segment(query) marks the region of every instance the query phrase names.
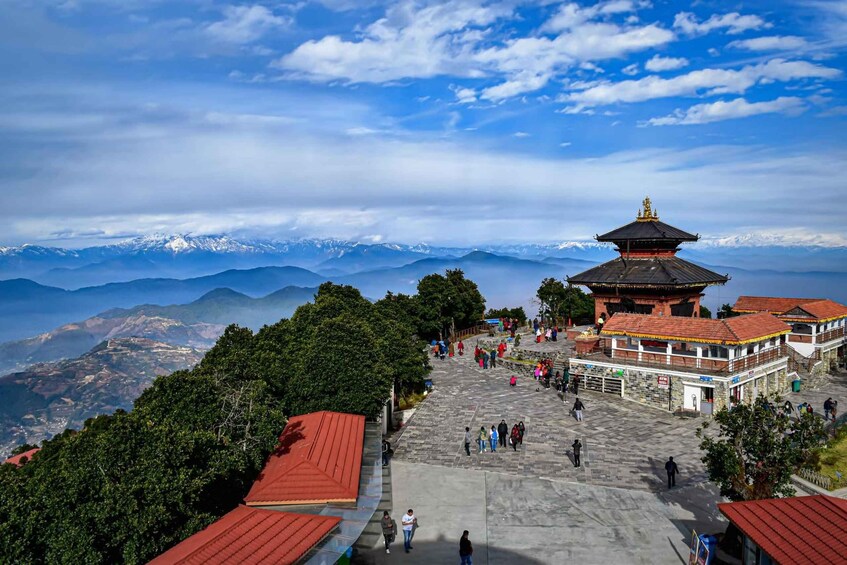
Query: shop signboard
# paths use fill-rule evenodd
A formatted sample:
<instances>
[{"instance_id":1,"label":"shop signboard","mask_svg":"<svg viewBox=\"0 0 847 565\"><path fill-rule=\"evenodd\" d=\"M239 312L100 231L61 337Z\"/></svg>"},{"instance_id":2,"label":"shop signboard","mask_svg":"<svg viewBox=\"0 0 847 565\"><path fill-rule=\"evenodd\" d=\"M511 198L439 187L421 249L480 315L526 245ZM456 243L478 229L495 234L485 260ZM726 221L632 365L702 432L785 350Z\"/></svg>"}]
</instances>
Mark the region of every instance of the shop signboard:
<instances>
[{"instance_id":1,"label":"shop signboard","mask_svg":"<svg viewBox=\"0 0 847 565\"><path fill-rule=\"evenodd\" d=\"M668 389L669 387L669 376L663 375L658 375L657 378L657 385L659 389Z\"/></svg>"}]
</instances>

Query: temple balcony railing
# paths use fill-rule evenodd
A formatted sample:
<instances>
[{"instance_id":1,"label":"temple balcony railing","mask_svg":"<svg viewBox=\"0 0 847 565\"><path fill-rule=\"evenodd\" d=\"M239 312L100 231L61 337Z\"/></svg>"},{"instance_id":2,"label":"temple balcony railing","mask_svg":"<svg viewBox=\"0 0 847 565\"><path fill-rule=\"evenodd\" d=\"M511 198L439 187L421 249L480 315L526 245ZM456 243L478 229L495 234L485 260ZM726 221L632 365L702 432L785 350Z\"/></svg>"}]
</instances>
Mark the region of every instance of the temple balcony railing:
<instances>
[{"instance_id":1,"label":"temple balcony railing","mask_svg":"<svg viewBox=\"0 0 847 565\"><path fill-rule=\"evenodd\" d=\"M816 336L816 344L822 344L842 338L844 338L847 333L847 328L841 327L832 329L821 333Z\"/></svg>"},{"instance_id":2,"label":"temple balcony railing","mask_svg":"<svg viewBox=\"0 0 847 565\"><path fill-rule=\"evenodd\" d=\"M645 352L641 352L640 359L638 350L624 349L615 349L604 347L597 351L583 356L580 358L615 362L630 365L649 368L660 368L720 375L726 375L751 370L757 367L783 359L788 359L789 353L785 343L756 353L733 359L698 357L692 354Z\"/></svg>"}]
</instances>

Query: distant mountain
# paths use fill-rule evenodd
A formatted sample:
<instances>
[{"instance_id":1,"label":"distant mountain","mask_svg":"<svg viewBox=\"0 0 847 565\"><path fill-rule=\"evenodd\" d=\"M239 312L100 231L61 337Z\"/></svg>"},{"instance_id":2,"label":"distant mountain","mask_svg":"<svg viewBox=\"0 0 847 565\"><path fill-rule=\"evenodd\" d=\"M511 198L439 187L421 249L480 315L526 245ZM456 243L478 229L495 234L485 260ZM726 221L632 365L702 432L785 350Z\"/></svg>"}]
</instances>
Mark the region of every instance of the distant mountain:
<instances>
[{"instance_id":1,"label":"distant mountain","mask_svg":"<svg viewBox=\"0 0 847 565\"><path fill-rule=\"evenodd\" d=\"M327 279L310 271L296 267L268 267L248 270L230 270L213 275L183 280L171 279L143 279L122 283L115 283L69 291L37 284L25 279L0 281L0 341L19 339L41 333L74 320L84 319L110 308L129 308L141 304L183 304L198 299L204 294L217 288L227 288L252 296L262 296L289 286L314 288Z\"/></svg>"},{"instance_id":2,"label":"distant mountain","mask_svg":"<svg viewBox=\"0 0 847 565\"><path fill-rule=\"evenodd\" d=\"M105 341L78 358L57 363L36 365L25 371L0 377L0 450L0 458L5 457L15 446L25 442L36 443L68 428L79 428L87 418L102 414L108 414L119 408L130 409L134 401L156 376L191 367L200 361L202 354L195 349L171 345L140 338L124 338Z\"/></svg>"},{"instance_id":3,"label":"distant mountain","mask_svg":"<svg viewBox=\"0 0 847 565\"><path fill-rule=\"evenodd\" d=\"M357 245L348 251L344 251L338 256L324 261L315 267L317 272L329 276L354 273L363 271L381 269L401 266L428 257L429 253L418 251L412 251L404 247L387 244L377 244L375 245Z\"/></svg>"},{"instance_id":4,"label":"distant mountain","mask_svg":"<svg viewBox=\"0 0 847 565\"><path fill-rule=\"evenodd\" d=\"M252 298L229 289L215 289L190 304L162 306L146 304L128 309L112 309L80 322L66 324L51 331L34 337L0 344L0 374L14 370L20 370L34 363L51 362L80 355L103 340L127 337L141 337L171 344L203 349L211 347L227 326L233 323L256 330L267 324L275 323L282 318L290 317L298 306L313 299L316 289L290 286L261 298Z\"/></svg>"}]
</instances>

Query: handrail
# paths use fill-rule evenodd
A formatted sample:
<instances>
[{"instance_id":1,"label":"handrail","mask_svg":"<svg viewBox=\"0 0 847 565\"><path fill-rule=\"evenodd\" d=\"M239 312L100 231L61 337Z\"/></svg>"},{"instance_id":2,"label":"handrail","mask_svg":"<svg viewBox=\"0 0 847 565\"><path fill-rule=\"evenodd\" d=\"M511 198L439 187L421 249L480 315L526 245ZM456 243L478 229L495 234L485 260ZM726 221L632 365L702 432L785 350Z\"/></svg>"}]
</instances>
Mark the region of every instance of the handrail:
<instances>
[{"instance_id":1,"label":"handrail","mask_svg":"<svg viewBox=\"0 0 847 565\"><path fill-rule=\"evenodd\" d=\"M747 370L788 356L789 347L783 344L778 347L772 348L761 352L730 360L675 354L670 354L670 358L684 361L680 363L655 362L640 360L635 357L612 357L612 348L601 348L598 353L612 360L629 363L637 366L641 366L670 369L676 367L691 369L695 369L699 371L720 374L727 374ZM666 358L667 354L647 352L651 357ZM614 349L618 352L623 351L636 354L637 350L625 349ZM585 357L590 357L595 354L587 354Z\"/></svg>"}]
</instances>

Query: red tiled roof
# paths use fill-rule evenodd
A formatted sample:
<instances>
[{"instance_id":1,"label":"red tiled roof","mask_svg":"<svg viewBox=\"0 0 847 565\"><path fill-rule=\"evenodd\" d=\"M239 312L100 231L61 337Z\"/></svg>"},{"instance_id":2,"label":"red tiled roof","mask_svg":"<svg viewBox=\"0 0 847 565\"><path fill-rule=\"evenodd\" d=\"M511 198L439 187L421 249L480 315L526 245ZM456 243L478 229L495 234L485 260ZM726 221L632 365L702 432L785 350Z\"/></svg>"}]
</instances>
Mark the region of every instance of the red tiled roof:
<instances>
[{"instance_id":1,"label":"red tiled roof","mask_svg":"<svg viewBox=\"0 0 847 565\"><path fill-rule=\"evenodd\" d=\"M601 333L605 335L619 335L653 339L687 341L724 344L740 344L758 341L790 332L791 327L768 313L751 314L722 320L686 317L670 317L641 314L617 313L606 322Z\"/></svg>"},{"instance_id":2,"label":"red tiled roof","mask_svg":"<svg viewBox=\"0 0 847 565\"><path fill-rule=\"evenodd\" d=\"M827 321L840 318L847 317L847 307L841 304L828 299L808 298L788 298L740 296L733 307L735 312L769 312L787 319L800 319L806 316L793 316L786 314L794 309L799 308L808 313L810 318L819 321Z\"/></svg>"},{"instance_id":3,"label":"red tiled roof","mask_svg":"<svg viewBox=\"0 0 847 565\"><path fill-rule=\"evenodd\" d=\"M151 561L151 565L201 564L206 565L217 565L294 564L320 542L337 526L341 518L328 516L299 514L239 506L203 530L185 540Z\"/></svg>"},{"instance_id":4,"label":"red tiled roof","mask_svg":"<svg viewBox=\"0 0 847 565\"><path fill-rule=\"evenodd\" d=\"M774 314L781 314L791 309L800 304L808 302L814 302L821 299L807 298L762 297L754 296L740 296L732 308L736 312L740 312L744 313L751 312L770 312Z\"/></svg>"},{"instance_id":5,"label":"red tiled roof","mask_svg":"<svg viewBox=\"0 0 847 565\"><path fill-rule=\"evenodd\" d=\"M245 499L246 504L252 506L294 504L320 504L330 502L355 502L357 498L361 469L365 420L364 416L323 411L290 418L280 438L279 446L271 455Z\"/></svg>"},{"instance_id":6,"label":"red tiled roof","mask_svg":"<svg viewBox=\"0 0 847 565\"><path fill-rule=\"evenodd\" d=\"M32 456L40 450L40 448L35 448L11 457L7 459L4 463L12 464L18 467L22 466L24 463L20 462L22 458L32 459Z\"/></svg>"},{"instance_id":7,"label":"red tiled roof","mask_svg":"<svg viewBox=\"0 0 847 565\"><path fill-rule=\"evenodd\" d=\"M847 565L847 500L824 495L809 496L717 504L719 510L748 537L779 564L808 564Z\"/></svg>"}]
</instances>

